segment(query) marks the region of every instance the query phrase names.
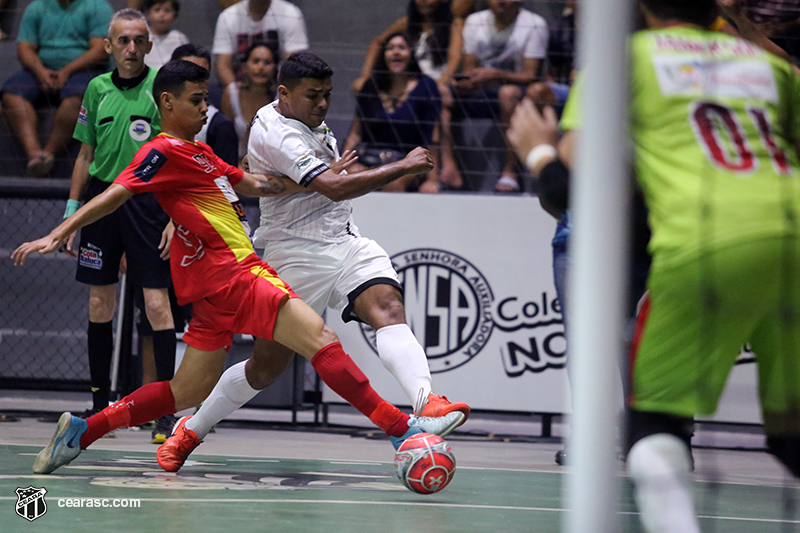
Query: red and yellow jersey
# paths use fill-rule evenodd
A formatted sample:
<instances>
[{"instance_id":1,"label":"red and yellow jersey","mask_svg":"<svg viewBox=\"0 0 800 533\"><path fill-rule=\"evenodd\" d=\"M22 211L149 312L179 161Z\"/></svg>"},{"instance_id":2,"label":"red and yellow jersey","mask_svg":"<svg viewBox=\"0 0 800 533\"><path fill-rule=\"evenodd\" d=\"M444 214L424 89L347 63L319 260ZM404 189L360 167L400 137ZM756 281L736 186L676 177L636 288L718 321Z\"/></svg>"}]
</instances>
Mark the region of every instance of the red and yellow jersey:
<instances>
[{"instance_id":1,"label":"red and yellow jersey","mask_svg":"<svg viewBox=\"0 0 800 533\"><path fill-rule=\"evenodd\" d=\"M134 193L151 192L172 219L176 227L171 250L171 269L176 293L181 304L197 301L223 288L236 273L260 263L249 238L250 229L242 206L232 188L243 179L243 172L219 159L205 143L185 141L163 133L142 146L129 166L114 181Z\"/></svg>"}]
</instances>

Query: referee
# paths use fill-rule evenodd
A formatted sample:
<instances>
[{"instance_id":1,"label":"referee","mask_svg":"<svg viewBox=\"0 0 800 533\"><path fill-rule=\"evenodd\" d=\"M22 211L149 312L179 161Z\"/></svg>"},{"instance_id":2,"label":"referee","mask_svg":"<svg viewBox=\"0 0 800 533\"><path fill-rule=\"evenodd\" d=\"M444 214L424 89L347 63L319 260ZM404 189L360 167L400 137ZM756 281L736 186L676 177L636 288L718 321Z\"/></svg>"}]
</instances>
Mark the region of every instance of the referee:
<instances>
[{"instance_id":1,"label":"referee","mask_svg":"<svg viewBox=\"0 0 800 533\"><path fill-rule=\"evenodd\" d=\"M85 227L81 233L76 280L90 286L88 344L93 406L90 415L108 406L110 391L110 370L113 347L112 321L116 304L116 286L123 254L127 262L127 275L132 285L143 288L146 315L154 330L153 341L158 381L171 380L174 370L176 339L168 292L171 282L168 252L173 229L169 218L151 194L137 195L112 215ZM152 85L157 72L144 64L144 57L151 49L148 26L143 14L133 9L122 9L112 16L104 45L106 52L114 56L117 68L113 72L93 78L86 91L74 134L82 144L73 172L70 195L64 217L68 218L79 208L81 196L87 201L103 192L131 161L139 148L160 132L160 115L152 96ZM158 421L153 434L170 434L172 421L165 417ZM73 235L67 248L71 250Z\"/></svg>"}]
</instances>

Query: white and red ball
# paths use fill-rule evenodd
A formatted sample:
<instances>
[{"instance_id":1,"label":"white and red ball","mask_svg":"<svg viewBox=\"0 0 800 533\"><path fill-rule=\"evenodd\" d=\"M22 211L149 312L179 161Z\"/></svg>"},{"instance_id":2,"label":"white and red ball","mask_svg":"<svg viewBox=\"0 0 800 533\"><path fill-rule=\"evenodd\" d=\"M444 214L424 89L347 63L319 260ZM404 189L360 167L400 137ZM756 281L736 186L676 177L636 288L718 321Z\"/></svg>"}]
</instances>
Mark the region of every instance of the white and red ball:
<instances>
[{"instance_id":1,"label":"white and red ball","mask_svg":"<svg viewBox=\"0 0 800 533\"><path fill-rule=\"evenodd\" d=\"M420 494L430 494L440 491L449 484L453 477L456 467L456 460L448 443L441 437L427 433L420 433L411 436L403 442L396 452L394 464L400 481L409 489Z\"/></svg>"}]
</instances>

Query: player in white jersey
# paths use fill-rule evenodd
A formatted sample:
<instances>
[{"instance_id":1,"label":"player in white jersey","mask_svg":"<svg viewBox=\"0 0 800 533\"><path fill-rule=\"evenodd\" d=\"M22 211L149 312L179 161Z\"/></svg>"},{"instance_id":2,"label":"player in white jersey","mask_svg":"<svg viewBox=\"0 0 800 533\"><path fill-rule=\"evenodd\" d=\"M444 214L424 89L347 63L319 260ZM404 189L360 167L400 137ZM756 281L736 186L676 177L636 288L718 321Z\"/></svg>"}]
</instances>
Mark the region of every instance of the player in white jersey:
<instances>
[{"instance_id":1,"label":"player in white jersey","mask_svg":"<svg viewBox=\"0 0 800 533\"><path fill-rule=\"evenodd\" d=\"M424 350L406 323L400 283L387 253L375 242L360 235L352 219L351 199L363 195L405 175L425 173L433 166L430 153L419 146L400 161L349 175L340 171L356 160L354 153L347 153L340 159L335 138L324 121L330 102L332 69L322 60L309 52L298 52L281 63L278 81L278 100L260 109L252 122L248 148L250 170L290 179L308 190L276 201L261 201L261 224L255 234L255 245L265 249L264 258L310 307L320 313L328 307L341 314L344 321L359 320L373 327L380 359L401 385L419 416L434 417L460 411L462 425L471 409L463 402L453 403L431 391L431 378ZM244 404L276 379L287 368L293 354L277 343L257 338L253 357L228 369L197 413L184 421L184 429L193 432L192 438L203 439L212 426ZM174 435L158 449L158 463L170 472L179 469L190 452L180 444L181 435Z\"/></svg>"}]
</instances>

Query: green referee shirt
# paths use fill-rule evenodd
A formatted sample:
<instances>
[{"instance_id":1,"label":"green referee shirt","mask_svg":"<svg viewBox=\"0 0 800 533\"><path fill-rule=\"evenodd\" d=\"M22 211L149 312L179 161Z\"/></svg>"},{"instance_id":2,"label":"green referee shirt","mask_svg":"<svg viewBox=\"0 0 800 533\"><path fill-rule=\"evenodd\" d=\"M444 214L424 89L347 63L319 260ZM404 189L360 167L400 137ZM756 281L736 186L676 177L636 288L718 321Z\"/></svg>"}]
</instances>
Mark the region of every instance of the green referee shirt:
<instances>
[{"instance_id":1,"label":"green referee shirt","mask_svg":"<svg viewBox=\"0 0 800 533\"><path fill-rule=\"evenodd\" d=\"M87 87L74 133L74 138L95 148L94 159L89 169L90 175L106 182L112 182L132 160L139 148L154 137L160 132L160 114L152 94L153 82L157 71L146 66L144 71L140 76L130 79L120 78L117 70L94 78Z\"/></svg>"}]
</instances>

